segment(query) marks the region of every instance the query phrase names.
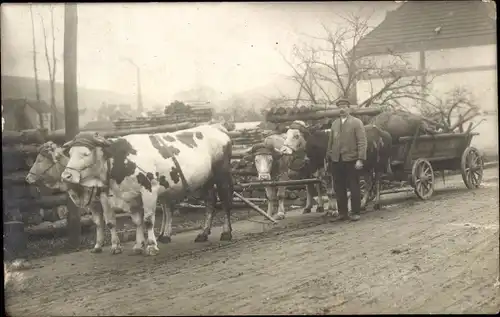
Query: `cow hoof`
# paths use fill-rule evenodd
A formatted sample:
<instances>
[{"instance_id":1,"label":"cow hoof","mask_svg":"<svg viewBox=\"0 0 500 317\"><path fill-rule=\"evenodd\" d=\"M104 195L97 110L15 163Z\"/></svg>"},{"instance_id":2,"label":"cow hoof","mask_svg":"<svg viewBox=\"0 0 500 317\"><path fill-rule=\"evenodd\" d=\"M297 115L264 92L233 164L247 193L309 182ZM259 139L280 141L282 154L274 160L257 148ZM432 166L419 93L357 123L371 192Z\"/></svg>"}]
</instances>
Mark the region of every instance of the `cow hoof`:
<instances>
[{"instance_id":1,"label":"cow hoof","mask_svg":"<svg viewBox=\"0 0 500 317\"><path fill-rule=\"evenodd\" d=\"M273 218L276 220L283 220L285 218L285 214L281 212L280 212Z\"/></svg>"},{"instance_id":2,"label":"cow hoof","mask_svg":"<svg viewBox=\"0 0 500 317\"><path fill-rule=\"evenodd\" d=\"M155 245L148 245L146 249L146 254L149 256L155 256L159 254L159 248Z\"/></svg>"},{"instance_id":3,"label":"cow hoof","mask_svg":"<svg viewBox=\"0 0 500 317\"><path fill-rule=\"evenodd\" d=\"M92 253L102 253L102 248L100 247L95 247L89 251Z\"/></svg>"},{"instance_id":4,"label":"cow hoof","mask_svg":"<svg viewBox=\"0 0 500 317\"><path fill-rule=\"evenodd\" d=\"M166 244L171 242L171 237L169 236L161 236L159 237L158 237L157 241L159 241L161 243Z\"/></svg>"},{"instance_id":5,"label":"cow hoof","mask_svg":"<svg viewBox=\"0 0 500 317\"><path fill-rule=\"evenodd\" d=\"M326 217L327 216L337 217L339 215L338 211L327 211L326 213Z\"/></svg>"},{"instance_id":6,"label":"cow hoof","mask_svg":"<svg viewBox=\"0 0 500 317\"><path fill-rule=\"evenodd\" d=\"M311 213L311 208L305 208L302 213L302 214L306 214Z\"/></svg>"},{"instance_id":7,"label":"cow hoof","mask_svg":"<svg viewBox=\"0 0 500 317\"><path fill-rule=\"evenodd\" d=\"M324 211L324 207L319 206L316 208L316 212L319 213L324 213L325 209Z\"/></svg>"},{"instance_id":8,"label":"cow hoof","mask_svg":"<svg viewBox=\"0 0 500 317\"><path fill-rule=\"evenodd\" d=\"M374 206L374 210L380 210L381 209L381 205L379 203L375 203Z\"/></svg>"},{"instance_id":9,"label":"cow hoof","mask_svg":"<svg viewBox=\"0 0 500 317\"><path fill-rule=\"evenodd\" d=\"M195 239L195 242L204 242L208 241L208 235L204 234L205 233L200 233L200 235L199 233Z\"/></svg>"},{"instance_id":10,"label":"cow hoof","mask_svg":"<svg viewBox=\"0 0 500 317\"><path fill-rule=\"evenodd\" d=\"M117 246L115 247L111 247L110 252L113 255L120 254L122 253L122 249L121 246Z\"/></svg>"},{"instance_id":11,"label":"cow hoof","mask_svg":"<svg viewBox=\"0 0 500 317\"><path fill-rule=\"evenodd\" d=\"M220 237L220 241L230 241L232 240L232 236L231 232L222 232Z\"/></svg>"}]
</instances>

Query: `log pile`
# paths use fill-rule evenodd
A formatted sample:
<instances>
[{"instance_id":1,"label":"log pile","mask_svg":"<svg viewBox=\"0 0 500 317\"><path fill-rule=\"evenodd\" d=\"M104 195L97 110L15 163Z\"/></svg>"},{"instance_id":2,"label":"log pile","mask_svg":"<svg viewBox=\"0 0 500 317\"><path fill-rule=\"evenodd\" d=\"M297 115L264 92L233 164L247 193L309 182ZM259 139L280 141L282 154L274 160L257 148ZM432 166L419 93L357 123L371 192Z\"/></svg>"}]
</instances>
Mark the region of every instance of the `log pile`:
<instances>
[{"instance_id":1,"label":"log pile","mask_svg":"<svg viewBox=\"0 0 500 317\"><path fill-rule=\"evenodd\" d=\"M328 108L317 106L313 106L307 107L303 106L301 107L279 107L271 108L266 114L266 121L276 123L291 122L297 120L308 121L312 121L328 119L331 120L340 117L340 108ZM350 114L357 117L362 116L376 116L384 111L380 108L375 108L353 108Z\"/></svg>"},{"instance_id":2,"label":"log pile","mask_svg":"<svg viewBox=\"0 0 500 317\"><path fill-rule=\"evenodd\" d=\"M170 107L166 107L164 115L143 117L138 117L135 119L121 119L112 122L118 130L129 129L154 128L154 127L185 122L194 123L199 123L208 122L212 119L214 112L213 108L200 106L185 106L187 107L181 110Z\"/></svg>"}]
</instances>

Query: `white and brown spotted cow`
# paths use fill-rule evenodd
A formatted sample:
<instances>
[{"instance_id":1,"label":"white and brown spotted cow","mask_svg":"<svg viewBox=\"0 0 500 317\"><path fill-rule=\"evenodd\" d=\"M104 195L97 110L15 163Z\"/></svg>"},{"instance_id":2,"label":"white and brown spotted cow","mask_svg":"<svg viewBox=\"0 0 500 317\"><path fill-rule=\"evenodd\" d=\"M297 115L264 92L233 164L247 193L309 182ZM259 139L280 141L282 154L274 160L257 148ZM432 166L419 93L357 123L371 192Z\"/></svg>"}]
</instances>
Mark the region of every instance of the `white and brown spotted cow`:
<instances>
[{"instance_id":1,"label":"white and brown spotted cow","mask_svg":"<svg viewBox=\"0 0 500 317\"><path fill-rule=\"evenodd\" d=\"M300 152L295 152L294 155L284 155L281 150L285 143L286 135L282 134L275 134L267 137L263 143L257 144L251 148L250 152L254 157L254 163L258 173L259 180L265 180L284 181L292 179L297 179L312 178L318 168L312 165L310 160L304 151ZM267 212L270 217L278 210L275 219L280 220L285 217L285 210L284 203L286 186L275 187L270 186L266 188L266 193L268 200L268 208ZM314 187L315 185L318 195L318 203L317 212L324 212L321 185L308 184L306 187L307 192L306 205L302 213L310 213L313 206Z\"/></svg>"},{"instance_id":2,"label":"white and brown spotted cow","mask_svg":"<svg viewBox=\"0 0 500 317\"><path fill-rule=\"evenodd\" d=\"M231 142L226 130L220 125L206 125L171 133L145 134L132 134L112 140L107 140L97 135L81 134L66 144L70 159L61 177L69 186L80 185L86 190L78 195L70 190L70 196L77 203L84 203L96 188L104 188L108 195L100 195L107 226L112 230L116 230L116 221L111 215L113 209L120 209L131 213L133 220L137 227L136 243L133 248L134 253L141 253L145 245L142 223L144 218L144 224L147 231L147 254L156 255L159 251L154 233L155 210L159 194L168 202L168 213L188 194L202 194L206 203L206 215L204 227L195 240L197 242L206 241L210 233L218 194L225 212L225 220L220 240L230 240L232 230L230 221L233 187L230 162L232 149ZM113 249L119 241L112 241ZM143 209L144 217L140 216Z\"/></svg>"}]
</instances>

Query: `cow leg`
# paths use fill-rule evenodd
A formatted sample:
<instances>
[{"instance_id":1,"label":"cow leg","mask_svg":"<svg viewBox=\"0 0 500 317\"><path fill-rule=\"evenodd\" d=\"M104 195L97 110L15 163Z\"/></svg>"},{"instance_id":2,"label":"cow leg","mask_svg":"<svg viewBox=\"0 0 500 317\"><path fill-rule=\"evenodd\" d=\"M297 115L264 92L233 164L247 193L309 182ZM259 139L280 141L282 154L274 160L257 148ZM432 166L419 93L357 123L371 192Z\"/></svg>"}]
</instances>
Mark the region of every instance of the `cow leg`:
<instances>
[{"instance_id":1,"label":"cow leg","mask_svg":"<svg viewBox=\"0 0 500 317\"><path fill-rule=\"evenodd\" d=\"M94 222L96 226L96 242L93 249L91 249L92 254L93 253L101 253L104 242L104 218L103 211L91 205L89 208L92 214L92 217Z\"/></svg>"},{"instance_id":2,"label":"cow leg","mask_svg":"<svg viewBox=\"0 0 500 317\"><path fill-rule=\"evenodd\" d=\"M375 186L376 194L374 208L375 210L379 210L381 208L380 199L380 174L377 170L375 173Z\"/></svg>"},{"instance_id":3,"label":"cow leg","mask_svg":"<svg viewBox=\"0 0 500 317\"><path fill-rule=\"evenodd\" d=\"M164 234L162 236L158 237L158 241L162 243L171 243L172 227L173 214L174 206L172 205L163 204L161 205L164 212L166 226Z\"/></svg>"},{"instance_id":4,"label":"cow leg","mask_svg":"<svg viewBox=\"0 0 500 317\"><path fill-rule=\"evenodd\" d=\"M204 226L200 232L195 239L195 242L205 242L208 240L208 236L211 234L211 230L213 219L215 212L216 203L217 199L215 190L213 182L209 182L211 183L207 186L205 190L205 205L206 205Z\"/></svg>"},{"instance_id":5,"label":"cow leg","mask_svg":"<svg viewBox=\"0 0 500 317\"><path fill-rule=\"evenodd\" d=\"M286 187L285 186L281 186L274 190L278 191L277 192L278 206L278 211L275 219L277 220L281 220L285 218L285 206L284 208L285 195Z\"/></svg>"},{"instance_id":6,"label":"cow leg","mask_svg":"<svg viewBox=\"0 0 500 317\"><path fill-rule=\"evenodd\" d=\"M158 254L159 250L156 239L154 231L155 217L158 195L159 184L155 181L151 181L151 190L145 189L141 189L142 204L144 211L144 225L147 232L147 239L146 254L153 256Z\"/></svg>"},{"instance_id":7,"label":"cow leg","mask_svg":"<svg viewBox=\"0 0 500 317\"><path fill-rule=\"evenodd\" d=\"M131 208L130 213L131 218L136 227L136 242L133 247L132 251L132 255L138 255L142 254L145 246L145 240L144 229L143 216L142 212L140 208L134 207L135 208Z\"/></svg>"},{"instance_id":8,"label":"cow leg","mask_svg":"<svg viewBox=\"0 0 500 317\"><path fill-rule=\"evenodd\" d=\"M226 177L223 177L223 180L218 180L216 185L219 198L225 215L224 219L223 230L220 237L221 241L232 241L232 227L230 218L231 214L233 194L233 187L232 176L228 173L226 173ZM214 208L215 210L215 203Z\"/></svg>"},{"instance_id":9,"label":"cow leg","mask_svg":"<svg viewBox=\"0 0 500 317\"><path fill-rule=\"evenodd\" d=\"M328 210L326 213L327 216L334 216L334 217L338 216L337 202L334 199L335 190L334 189L334 179L332 174L330 170L326 172L329 173L330 181L331 181L329 190L327 190L328 202L329 200Z\"/></svg>"},{"instance_id":10,"label":"cow leg","mask_svg":"<svg viewBox=\"0 0 500 317\"><path fill-rule=\"evenodd\" d=\"M324 205L322 189L321 186L322 188L321 184L316 184L315 186L316 188L318 200L318 205L316 211L316 212L320 213L323 213L324 211Z\"/></svg>"},{"instance_id":11,"label":"cow leg","mask_svg":"<svg viewBox=\"0 0 500 317\"><path fill-rule=\"evenodd\" d=\"M267 214L271 217L273 216L277 202L277 194L276 187L272 187L270 186L265 188L268 204Z\"/></svg>"},{"instance_id":12,"label":"cow leg","mask_svg":"<svg viewBox=\"0 0 500 317\"><path fill-rule=\"evenodd\" d=\"M312 194L313 190L313 186L312 184L308 184L307 186L306 184L306 190L307 196L306 201L306 205L303 211L303 215L304 214L310 213L313 205L313 196Z\"/></svg>"},{"instance_id":13,"label":"cow leg","mask_svg":"<svg viewBox=\"0 0 500 317\"><path fill-rule=\"evenodd\" d=\"M109 203L108 196L104 193L100 195L101 206L103 213L104 220L111 234L111 247L110 251L112 255L122 253L122 249L119 237L118 236L116 228L116 216L115 212L111 207Z\"/></svg>"}]
</instances>

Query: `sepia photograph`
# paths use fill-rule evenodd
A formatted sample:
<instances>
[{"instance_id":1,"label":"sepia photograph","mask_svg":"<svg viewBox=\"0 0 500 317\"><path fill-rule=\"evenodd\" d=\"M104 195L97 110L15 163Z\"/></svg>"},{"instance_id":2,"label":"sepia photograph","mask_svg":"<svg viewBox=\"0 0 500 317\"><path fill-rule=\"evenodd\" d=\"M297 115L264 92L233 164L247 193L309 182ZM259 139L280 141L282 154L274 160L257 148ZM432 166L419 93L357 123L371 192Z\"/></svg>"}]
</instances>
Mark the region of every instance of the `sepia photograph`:
<instances>
[{"instance_id":1,"label":"sepia photograph","mask_svg":"<svg viewBox=\"0 0 500 317\"><path fill-rule=\"evenodd\" d=\"M491 0L409 1L185 2L1 3L1 81L3 205L4 307L7 316L68 316L289 315L430 314L494 314L500 311L498 108L496 2Z\"/></svg>"}]
</instances>

